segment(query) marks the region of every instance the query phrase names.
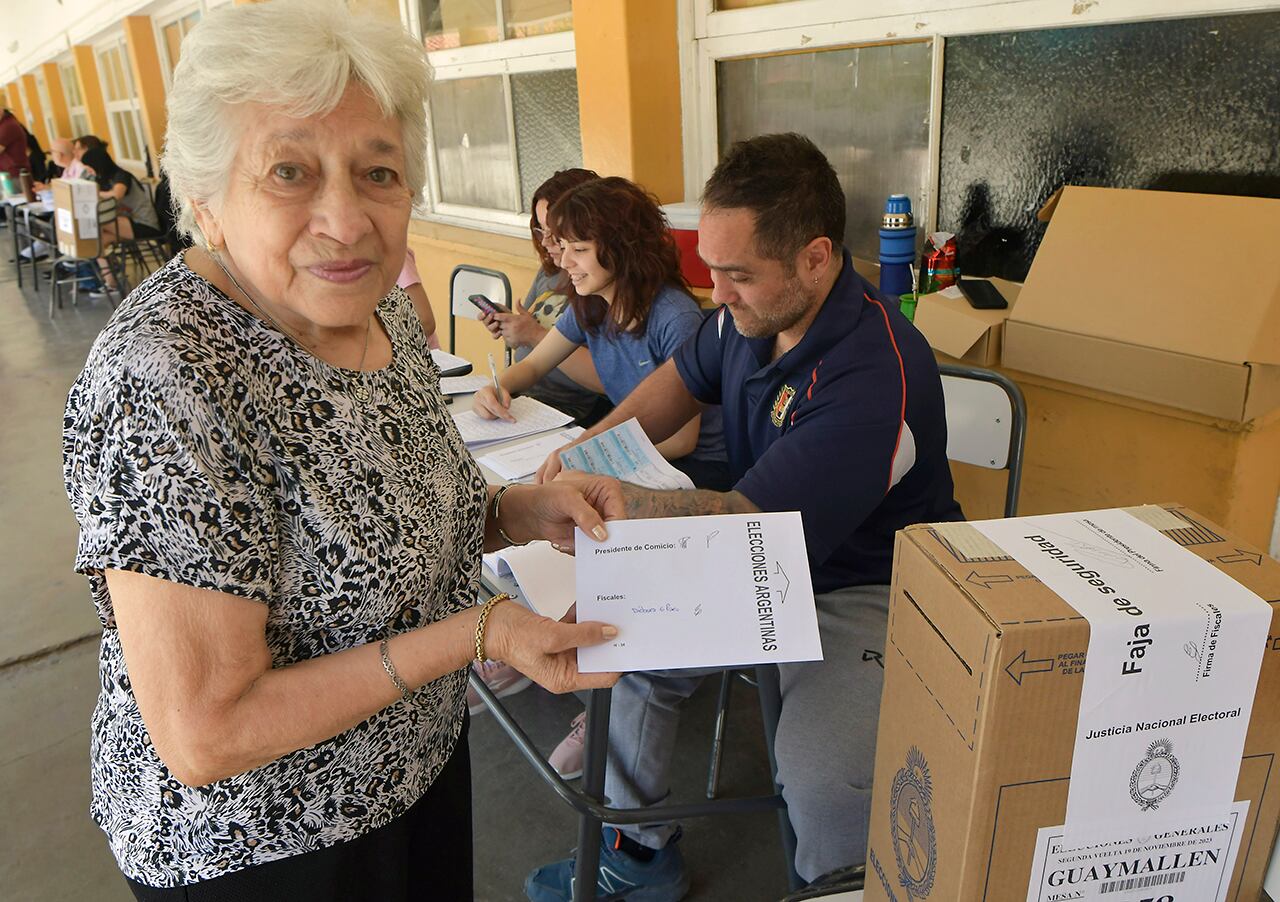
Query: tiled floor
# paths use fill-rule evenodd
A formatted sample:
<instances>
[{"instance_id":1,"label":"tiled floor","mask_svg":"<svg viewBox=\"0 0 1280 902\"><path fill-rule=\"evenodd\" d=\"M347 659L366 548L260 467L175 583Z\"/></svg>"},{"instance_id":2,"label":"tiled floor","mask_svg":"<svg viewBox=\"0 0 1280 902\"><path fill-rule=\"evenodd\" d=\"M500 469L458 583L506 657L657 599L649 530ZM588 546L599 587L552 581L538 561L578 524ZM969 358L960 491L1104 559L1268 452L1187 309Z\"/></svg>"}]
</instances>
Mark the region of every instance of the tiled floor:
<instances>
[{"instance_id":1,"label":"tiled floor","mask_svg":"<svg viewBox=\"0 0 1280 902\"><path fill-rule=\"evenodd\" d=\"M96 691L97 625L83 580L71 571L76 533L62 487L60 452L61 413L66 394L93 339L111 312L103 301L65 308L51 321L46 298L19 291L8 258L10 235L0 228L0 546L5 552L0 572L0 776L0 899L120 902L131 898L88 811L88 722ZM477 900L520 900L523 876L536 865L568 854L577 835L573 816L519 756L487 714L473 720L471 736L475 814ZM774 813L700 820L687 824L683 848L695 877L691 900L771 900L786 892ZM723 792L753 794L767 790L768 780L756 706L746 688L737 691L722 785ZM714 684L708 683L690 704L677 756L680 773L674 797L684 802L701 798L714 706ZM578 709L578 701L533 689L508 699L510 709L544 750L555 745Z\"/></svg>"}]
</instances>

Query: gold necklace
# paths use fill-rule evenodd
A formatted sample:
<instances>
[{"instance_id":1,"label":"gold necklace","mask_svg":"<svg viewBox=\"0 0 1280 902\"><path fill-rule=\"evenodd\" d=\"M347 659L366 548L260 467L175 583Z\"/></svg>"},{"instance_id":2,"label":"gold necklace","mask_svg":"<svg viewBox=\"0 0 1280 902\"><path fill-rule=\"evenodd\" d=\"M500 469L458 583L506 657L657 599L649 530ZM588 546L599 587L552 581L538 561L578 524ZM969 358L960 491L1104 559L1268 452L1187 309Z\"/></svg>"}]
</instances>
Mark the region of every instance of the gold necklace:
<instances>
[{"instance_id":1,"label":"gold necklace","mask_svg":"<svg viewBox=\"0 0 1280 902\"><path fill-rule=\"evenodd\" d=\"M287 329L260 305L253 296L241 285L222 260L220 254L210 252L210 256L236 288L246 298L256 311L282 333L314 355L314 349L298 335ZM365 341L357 371L363 374L369 346L373 313L366 323ZM370 400L371 394L367 386L360 380L352 389L352 395L359 402L366 403Z\"/></svg>"}]
</instances>

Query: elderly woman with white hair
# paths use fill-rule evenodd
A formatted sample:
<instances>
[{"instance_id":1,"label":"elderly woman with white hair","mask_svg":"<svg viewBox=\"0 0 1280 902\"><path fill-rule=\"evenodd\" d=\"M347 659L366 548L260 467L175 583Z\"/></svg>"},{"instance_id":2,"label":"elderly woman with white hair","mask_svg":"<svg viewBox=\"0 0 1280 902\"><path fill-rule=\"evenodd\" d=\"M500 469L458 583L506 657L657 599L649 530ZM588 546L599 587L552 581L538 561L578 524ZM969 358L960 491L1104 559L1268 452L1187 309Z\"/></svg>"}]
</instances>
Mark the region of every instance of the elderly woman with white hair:
<instances>
[{"instance_id":1,"label":"elderly woman with white hair","mask_svg":"<svg viewBox=\"0 0 1280 902\"><path fill-rule=\"evenodd\" d=\"M87 575L102 627L100 694L92 722L92 811L137 899L465 899L471 896L470 782L463 697L468 662L498 657L556 692L609 685L617 675L578 674L575 649L613 636L612 626L553 622L503 598L476 605L481 550L540 537L570 543L575 525L600 539L605 519L623 512L614 483L493 488L486 484L451 422L413 305L395 283L405 257L408 216L424 180L426 66L421 49L400 27L349 13L342 3L277 0L215 11L188 36L174 77L164 158L181 224L197 245L162 268L128 297L99 336L69 397L64 425L64 478L81 529L75 568Z\"/></svg>"}]
</instances>

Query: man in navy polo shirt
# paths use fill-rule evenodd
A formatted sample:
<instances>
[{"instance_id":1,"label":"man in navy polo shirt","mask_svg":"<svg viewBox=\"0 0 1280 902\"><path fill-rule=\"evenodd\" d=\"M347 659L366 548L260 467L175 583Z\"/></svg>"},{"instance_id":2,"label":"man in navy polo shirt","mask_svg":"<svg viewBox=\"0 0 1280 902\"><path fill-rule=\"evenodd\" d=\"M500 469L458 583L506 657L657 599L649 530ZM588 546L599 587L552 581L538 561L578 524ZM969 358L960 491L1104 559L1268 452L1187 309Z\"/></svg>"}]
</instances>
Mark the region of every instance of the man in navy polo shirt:
<instances>
[{"instance_id":1,"label":"man in navy polo shirt","mask_svg":"<svg viewBox=\"0 0 1280 902\"><path fill-rule=\"evenodd\" d=\"M623 485L630 517L798 510L802 513L825 661L779 666L783 706L775 743L778 776L797 838L796 871L806 880L865 860L894 531L913 523L960 519L947 460L944 402L938 369L927 342L896 308L855 272L843 242L846 200L834 170L820 150L802 135L760 136L734 145L704 187L698 251L713 273L713 300L721 305L681 349L580 442L635 416L655 443L676 432L704 403L722 405L734 490L656 491ZM606 796L614 807L655 804L667 797L679 704L695 690L706 670L627 674L613 690ZM600 889L612 898L681 899L689 886L672 823L605 828ZM539 867L526 881L526 893L535 901L570 898L573 861ZM551 479L559 468L554 454L539 475Z\"/></svg>"}]
</instances>

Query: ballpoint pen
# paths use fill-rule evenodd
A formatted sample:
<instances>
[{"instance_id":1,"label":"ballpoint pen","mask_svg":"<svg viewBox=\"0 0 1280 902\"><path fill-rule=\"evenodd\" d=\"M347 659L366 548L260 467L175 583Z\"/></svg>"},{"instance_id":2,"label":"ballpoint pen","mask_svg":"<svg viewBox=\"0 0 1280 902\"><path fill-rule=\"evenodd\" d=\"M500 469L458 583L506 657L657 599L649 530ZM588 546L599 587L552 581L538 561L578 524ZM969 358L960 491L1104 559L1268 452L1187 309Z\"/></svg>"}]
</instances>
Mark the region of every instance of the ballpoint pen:
<instances>
[{"instance_id":1,"label":"ballpoint pen","mask_svg":"<svg viewBox=\"0 0 1280 902\"><path fill-rule=\"evenodd\" d=\"M502 391L497 372L495 360L493 354L489 352L488 357L488 362L496 398L501 405ZM508 406L508 414L511 421L515 422L514 414L510 412L510 408Z\"/></svg>"}]
</instances>

